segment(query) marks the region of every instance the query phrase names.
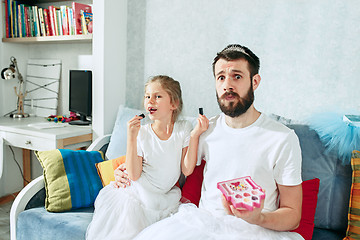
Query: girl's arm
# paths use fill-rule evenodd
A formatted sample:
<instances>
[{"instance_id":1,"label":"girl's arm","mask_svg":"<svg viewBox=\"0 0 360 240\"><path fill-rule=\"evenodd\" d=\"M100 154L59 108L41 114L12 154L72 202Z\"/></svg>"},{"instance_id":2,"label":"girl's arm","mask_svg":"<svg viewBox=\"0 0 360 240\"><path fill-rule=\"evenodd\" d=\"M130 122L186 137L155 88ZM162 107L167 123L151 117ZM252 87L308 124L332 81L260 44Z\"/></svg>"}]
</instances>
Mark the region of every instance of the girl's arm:
<instances>
[{"instance_id":1,"label":"girl's arm","mask_svg":"<svg viewBox=\"0 0 360 240\"><path fill-rule=\"evenodd\" d=\"M202 133L206 131L209 125L209 120L203 115L199 114L199 118L197 120L197 124L193 130L191 131L189 145L186 152L186 148L183 149L182 162L182 166L181 164L183 174L186 176L190 175L193 171L195 167L197 160L197 154L198 150L199 138Z\"/></svg>"},{"instance_id":2,"label":"girl's arm","mask_svg":"<svg viewBox=\"0 0 360 240\"><path fill-rule=\"evenodd\" d=\"M140 121L143 117L136 116L130 120L127 124L127 142L126 161L125 161L128 174L129 178L134 181L138 180L141 175L142 169L142 157L137 156L137 138L140 128Z\"/></svg>"}]
</instances>

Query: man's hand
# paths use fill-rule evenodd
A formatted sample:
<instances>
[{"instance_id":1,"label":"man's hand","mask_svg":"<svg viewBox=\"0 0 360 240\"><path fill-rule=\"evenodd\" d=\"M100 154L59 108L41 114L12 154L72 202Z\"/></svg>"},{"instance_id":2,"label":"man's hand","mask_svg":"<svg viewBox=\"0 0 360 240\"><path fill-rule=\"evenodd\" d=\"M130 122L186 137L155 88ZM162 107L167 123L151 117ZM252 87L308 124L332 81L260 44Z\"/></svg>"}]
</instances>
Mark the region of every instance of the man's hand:
<instances>
[{"instance_id":1,"label":"man's hand","mask_svg":"<svg viewBox=\"0 0 360 240\"><path fill-rule=\"evenodd\" d=\"M251 211L245 208L236 208L230 203L232 202L228 202L224 196L222 196L222 202L224 207L227 214L235 216L242 219L251 224L255 224L259 226L262 221L263 217L261 213L262 210L264 206L264 199L261 200L261 204L260 208L256 208L256 207Z\"/></svg>"},{"instance_id":2,"label":"man's hand","mask_svg":"<svg viewBox=\"0 0 360 240\"><path fill-rule=\"evenodd\" d=\"M126 186L130 186L130 181L128 177L128 174L124 172L126 170L126 166L125 163L124 163L119 166L119 167L114 170L115 182L113 182L113 186L116 188L123 187L121 188L126 188Z\"/></svg>"}]
</instances>

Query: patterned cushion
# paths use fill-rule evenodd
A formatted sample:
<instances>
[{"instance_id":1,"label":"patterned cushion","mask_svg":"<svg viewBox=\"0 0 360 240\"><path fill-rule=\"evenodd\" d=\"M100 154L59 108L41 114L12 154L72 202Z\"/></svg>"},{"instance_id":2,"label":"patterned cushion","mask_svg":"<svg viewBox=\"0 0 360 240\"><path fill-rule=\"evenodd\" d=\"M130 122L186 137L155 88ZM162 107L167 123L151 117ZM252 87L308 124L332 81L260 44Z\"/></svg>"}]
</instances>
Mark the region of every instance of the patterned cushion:
<instances>
[{"instance_id":1,"label":"patterned cushion","mask_svg":"<svg viewBox=\"0 0 360 240\"><path fill-rule=\"evenodd\" d=\"M100 178L98 176L96 169L95 164L103 161L103 153L99 151L86 151L82 150L76 151L65 149L55 149L57 150L43 151L34 151L43 168L46 193L45 203L45 207L48 211L55 212L60 212L73 209L92 206L102 186Z\"/></svg>"},{"instance_id":2,"label":"patterned cushion","mask_svg":"<svg viewBox=\"0 0 360 240\"><path fill-rule=\"evenodd\" d=\"M360 239L360 151L353 151L352 154L351 163L353 171L352 176L352 183L350 195L350 199L348 215L348 226L345 239L349 240L352 239Z\"/></svg>"}]
</instances>

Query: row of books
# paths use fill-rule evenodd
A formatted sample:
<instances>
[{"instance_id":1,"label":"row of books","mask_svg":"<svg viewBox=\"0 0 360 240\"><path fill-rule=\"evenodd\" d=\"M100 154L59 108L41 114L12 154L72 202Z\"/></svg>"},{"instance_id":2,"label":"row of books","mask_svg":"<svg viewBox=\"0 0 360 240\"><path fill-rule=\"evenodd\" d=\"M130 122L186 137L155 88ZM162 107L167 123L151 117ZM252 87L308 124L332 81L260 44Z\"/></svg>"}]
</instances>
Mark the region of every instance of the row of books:
<instances>
[{"instance_id":1,"label":"row of books","mask_svg":"<svg viewBox=\"0 0 360 240\"><path fill-rule=\"evenodd\" d=\"M87 34L92 33L92 9L90 5L73 2L71 7L65 6L56 7L51 5L47 8L43 8L20 3L15 0L4 0L5 18L5 26L6 38L29 37L52 36L68 35Z\"/></svg>"}]
</instances>

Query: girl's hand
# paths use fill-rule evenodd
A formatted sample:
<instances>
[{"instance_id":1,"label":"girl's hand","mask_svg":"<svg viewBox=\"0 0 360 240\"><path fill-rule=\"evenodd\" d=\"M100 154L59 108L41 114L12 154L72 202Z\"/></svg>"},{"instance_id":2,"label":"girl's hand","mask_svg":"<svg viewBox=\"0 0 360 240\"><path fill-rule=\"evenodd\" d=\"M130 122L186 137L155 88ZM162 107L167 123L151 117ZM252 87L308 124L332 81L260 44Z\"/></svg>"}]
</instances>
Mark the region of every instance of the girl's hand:
<instances>
[{"instance_id":1,"label":"girl's hand","mask_svg":"<svg viewBox=\"0 0 360 240\"><path fill-rule=\"evenodd\" d=\"M116 188L123 187L121 188L126 188L126 186L130 186L130 184L131 184L127 174L125 171L126 170L126 166L125 163L124 163L119 166L119 167L115 169L114 174L115 178L115 182L113 182L113 186Z\"/></svg>"},{"instance_id":2,"label":"girl's hand","mask_svg":"<svg viewBox=\"0 0 360 240\"><path fill-rule=\"evenodd\" d=\"M129 138L136 139L137 136L140 128L140 120L144 118L139 116L136 115L136 116L127 122L127 137Z\"/></svg>"},{"instance_id":3,"label":"girl's hand","mask_svg":"<svg viewBox=\"0 0 360 240\"><path fill-rule=\"evenodd\" d=\"M199 136L208 129L209 125L209 121L205 115L203 115L199 114L199 116L197 120L197 124L193 130L192 129L191 135L194 136Z\"/></svg>"}]
</instances>

